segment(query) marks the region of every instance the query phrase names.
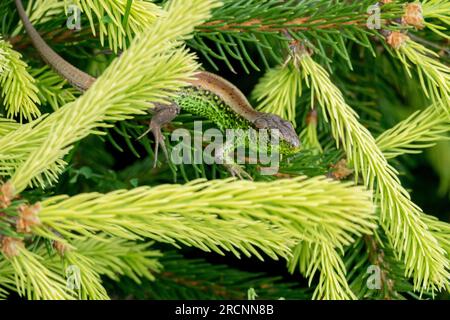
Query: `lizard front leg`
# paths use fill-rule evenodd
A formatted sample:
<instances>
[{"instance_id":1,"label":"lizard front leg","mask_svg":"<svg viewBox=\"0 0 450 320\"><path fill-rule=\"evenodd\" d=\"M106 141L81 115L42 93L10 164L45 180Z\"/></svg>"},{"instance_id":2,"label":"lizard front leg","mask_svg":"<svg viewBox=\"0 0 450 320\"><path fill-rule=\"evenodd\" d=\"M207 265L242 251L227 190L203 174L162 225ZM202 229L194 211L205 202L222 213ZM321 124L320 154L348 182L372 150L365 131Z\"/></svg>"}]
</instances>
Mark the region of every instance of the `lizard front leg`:
<instances>
[{"instance_id":1,"label":"lizard front leg","mask_svg":"<svg viewBox=\"0 0 450 320\"><path fill-rule=\"evenodd\" d=\"M180 107L174 103L167 105L157 103L154 108L149 110L153 115L151 120L149 124L149 129L142 134L138 139L140 139L146 135L151 131L153 133L155 140L155 145L154 156L155 158L153 167L156 167L158 157L159 147L160 145L167 160L169 160L169 155L165 144L164 137L161 130L162 126L163 126L171 122L180 112Z\"/></svg>"},{"instance_id":2,"label":"lizard front leg","mask_svg":"<svg viewBox=\"0 0 450 320\"><path fill-rule=\"evenodd\" d=\"M242 166L235 162L234 163L233 155L236 148L242 145L245 145L245 137L238 136L237 140L230 143L228 142L224 144L216 150L216 155L215 157L216 163L221 164L228 170L233 177L237 177L242 180L246 179L253 180L253 178L244 170Z\"/></svg>"}]
</instances>

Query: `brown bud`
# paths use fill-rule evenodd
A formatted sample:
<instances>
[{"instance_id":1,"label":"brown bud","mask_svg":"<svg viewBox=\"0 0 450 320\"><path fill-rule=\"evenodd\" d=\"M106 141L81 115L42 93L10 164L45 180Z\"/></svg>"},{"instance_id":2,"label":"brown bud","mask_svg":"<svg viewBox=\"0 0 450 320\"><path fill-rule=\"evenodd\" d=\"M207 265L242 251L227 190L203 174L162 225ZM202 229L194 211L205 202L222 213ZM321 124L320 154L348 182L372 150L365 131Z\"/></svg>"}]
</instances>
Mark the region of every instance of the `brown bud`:
<instances>
[{"instance_id":1,"label":"brown bud","mask_svg":"<svg viewBox=\"0 0 450 320\"><path fill-rule=\"evenodd\" d=\"M422 29L425 27L423 15L422 11L422 7L420 3L409 3L405 5L405 12L402 18L402 23L406 25L414 26L418 29Z\"/></svg>"},{"instance_id":2,"label":"brown bud","mask_svg":"<svg viewBox=\"0 0 450 320\"><path fill-rule=\"evenodd\" d=\"M54 240L56 241L53 241L53 248L62 256L64 256L65 252L69 249L68 248L63 242L58 241Z\"/></svg>"},{"instance_id":3,"label":"brown bud","mask_svg":"<svg viewBox=\"0 0 450 320\"><path fill-rule=\"evenodd\" d=\"M8 258L12 258L19 255L20 251L21 250L19 249L24 247L23 241L20 239L4 236L1 242L1 250L4 255Z\"/></svg>"},{"instance_id":4,"label":"brown bud","mask_svg":"<svg viewBox=\"0 0 450 320\"><path fill-rule=\"evenodd\" d=\"M316 109L312 109L308 114L306 118L306 124L309 125L311 124L316 125L317 123L317 113Z\"/></svg>"},{"instance_id":5,"label":"brown bud","mask_svg":"<svg viewBox=\"0 0 450 320\"><path fill-rule=\"evenodd\" d=\"M387 37L387 41L390 46L395 49L399 49L409 38L408 36L400 32L396 31L394 31Z\"/></svg>"},{"instance_id":6,"label":"brown bud","mask_svg":"<svg viewBox=\"0 0 450 320\"><path fill-rule=\"evenodd\" d=\"M19 215L16 226L18 232L28 233L31 232L31 227L35 225L39 225L40 221L38 217L38 214L41 208L40 202L30 206L26 205L22 205L18 208L19 214Z\"/></svg>"},{"instance_id":7,"label":"brown bud","mask_svg":"<svg viewBox=\"0 0 450 320\"><path fill-rule=\"evenodd\" d=\"M8 181L0 186L0 208L7 208L11 203L15 196L15 191L13 185Z\"/></svg>"},{"instance_id":8,"label":"brown bud","mask_svg":"<svg viewBox=\"0 0 450 320\"><path fill-rule=\"evenodd\" d=\"M337 180L341 180L346 178L353 173L354 170L349 168L348 168L346 159L341 159L339 162L334 165L332 165L330 166L334 169L332 173L331 174L332 177Z\"/></svg>"}]
</instances>

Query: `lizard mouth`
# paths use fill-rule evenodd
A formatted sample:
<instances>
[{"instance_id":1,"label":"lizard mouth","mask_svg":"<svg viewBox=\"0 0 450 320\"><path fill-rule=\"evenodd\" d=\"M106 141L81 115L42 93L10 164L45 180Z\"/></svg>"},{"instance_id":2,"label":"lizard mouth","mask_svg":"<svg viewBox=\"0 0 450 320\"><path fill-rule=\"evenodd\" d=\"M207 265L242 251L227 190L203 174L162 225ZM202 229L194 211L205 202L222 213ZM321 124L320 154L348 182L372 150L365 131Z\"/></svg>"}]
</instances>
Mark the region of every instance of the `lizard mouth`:
<instances>
[{"instance_id":1,"label":"lizard mouth","mask_svg":"<svg viewBox=\"0 0 450 320\"><path fill-rule=\"evenodd\" d=\"M295 131L294 131L286 138L285 136L284 140L288 143L294 148L296 149L300 149L301 145L301 143Z\"/></svg>"}]
</instances>

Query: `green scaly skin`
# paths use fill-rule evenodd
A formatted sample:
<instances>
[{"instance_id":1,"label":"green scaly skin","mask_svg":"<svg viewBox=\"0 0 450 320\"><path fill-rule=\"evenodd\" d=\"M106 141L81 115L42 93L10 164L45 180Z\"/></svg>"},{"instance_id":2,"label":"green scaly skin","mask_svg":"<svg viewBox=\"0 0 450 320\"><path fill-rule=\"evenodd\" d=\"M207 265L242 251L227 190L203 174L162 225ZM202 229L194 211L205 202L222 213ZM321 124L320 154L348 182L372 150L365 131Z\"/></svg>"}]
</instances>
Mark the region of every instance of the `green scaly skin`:
<instances>
[{"instance_id":1,"label":"green scaly skin","mask_svg":"<svg viewBox=\"0 0 450 320\"><path fill-rule=\"evenodd\" d=\"M209 91L199 89L192 87L188 87L177 95L176 97L172 99L181 109L189 113L203 117L212 121L223 132L227 129L247 129L252 128L252 123L235 112L216 95Z\"/></svg>"},{"instance_id":2,"label":"green scaly skin","mask_svg":"<svg viewBox=\"0 0 450 320\"><path fill-rule=\"evenodd\" d=\"M240 129L245 130L252 129L256 129L253 123L237 113L233 111L233 109L221 100L222 99L212 92L193 87L189 87L179 93L176 97L172 99L175 104L185 111L192 114L203 117L211 121L224 133L227 129ZM278 151L281 155L287 156L295 154L300 151L300 147L297 147L281 139ZM235 147L241 144L247 144L247 141L237 141Z\"/></svg>"}]
</instances>

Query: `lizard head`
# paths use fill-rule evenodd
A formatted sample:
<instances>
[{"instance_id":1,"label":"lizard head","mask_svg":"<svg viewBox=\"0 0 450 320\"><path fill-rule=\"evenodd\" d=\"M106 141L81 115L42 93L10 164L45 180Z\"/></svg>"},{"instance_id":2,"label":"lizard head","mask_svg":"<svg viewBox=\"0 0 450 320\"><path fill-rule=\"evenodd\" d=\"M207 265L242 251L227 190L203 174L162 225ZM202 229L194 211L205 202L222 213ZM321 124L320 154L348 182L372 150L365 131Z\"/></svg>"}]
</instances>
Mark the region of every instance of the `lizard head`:
<instances>
[{"instance_id":1,"label":"lizard head","mask_svg":"<svg viewBox=\"0 0 450 320\"><path fill-rule=\"evenodd\" d=\"M285 120L276 115L268 113L261 113L253 122L254 126L258 129L274 129L279 131L280 138L289 144L295 150L299 149L301 144L298 136L291 122Z\"/></svg>"}]
</instances>

